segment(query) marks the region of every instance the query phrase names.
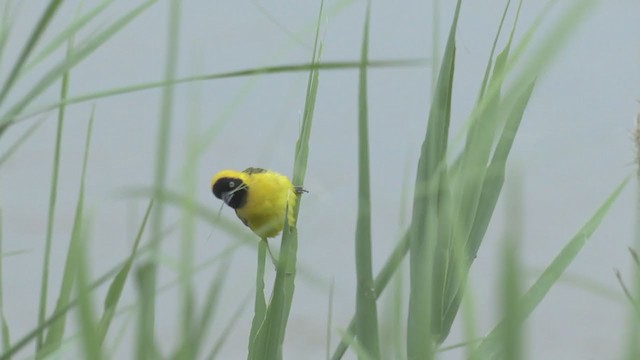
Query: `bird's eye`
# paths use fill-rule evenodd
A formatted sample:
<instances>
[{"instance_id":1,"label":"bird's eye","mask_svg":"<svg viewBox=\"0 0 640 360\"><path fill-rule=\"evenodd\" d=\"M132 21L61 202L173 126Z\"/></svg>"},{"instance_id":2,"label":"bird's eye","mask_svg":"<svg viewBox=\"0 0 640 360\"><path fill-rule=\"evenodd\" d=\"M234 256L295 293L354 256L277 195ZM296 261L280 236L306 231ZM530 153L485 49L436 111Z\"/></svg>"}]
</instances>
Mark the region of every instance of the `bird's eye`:
<instances>
[{"instance_id":1,"label":"bird's eye","mask_svg":"<svg viewBox=\"0 0 640 360\"><path fill-rule=\"evenodd\" d=\"M230 181L228 184L230 188L231 186L231 188L235 187L235 183L234 181Z\"/></svg>"}]
</instances>

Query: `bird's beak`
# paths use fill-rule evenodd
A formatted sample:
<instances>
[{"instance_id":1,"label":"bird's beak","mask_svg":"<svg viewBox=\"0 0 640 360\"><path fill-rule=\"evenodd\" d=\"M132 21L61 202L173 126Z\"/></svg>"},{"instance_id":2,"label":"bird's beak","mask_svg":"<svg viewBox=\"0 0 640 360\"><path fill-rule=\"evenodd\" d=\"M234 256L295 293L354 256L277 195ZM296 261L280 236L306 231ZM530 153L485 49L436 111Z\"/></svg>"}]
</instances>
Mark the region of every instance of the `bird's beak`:
<instances>
[{"instance_id":1,"label":"bird's beak","mask_svg":"<svg viewBox=\"0 0 640 360\"><path fill-rule=\"evenodd\" d=\"M225 204L229 205L229 203L233 197L234 195L234 193L230 191L228 192L226 192L222 193L222 199Z\"/></svg>"}]
</instances>

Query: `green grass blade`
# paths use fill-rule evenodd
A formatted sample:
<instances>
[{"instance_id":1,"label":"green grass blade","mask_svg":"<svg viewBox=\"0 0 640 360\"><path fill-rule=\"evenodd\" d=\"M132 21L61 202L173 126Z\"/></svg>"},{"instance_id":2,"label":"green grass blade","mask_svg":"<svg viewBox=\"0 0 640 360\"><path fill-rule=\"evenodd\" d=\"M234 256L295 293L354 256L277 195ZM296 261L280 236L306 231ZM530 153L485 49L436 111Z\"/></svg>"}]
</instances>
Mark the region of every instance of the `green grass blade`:
<instances>
[{"instance_id":1,"label":"green grass blade","mask_svg":"<svg viewBox=\"0 0 640 360\"><path fill-rule=\"evenodd\" d=\"M66 106L59 107L53 161L53 167L52 171L48 213L43 264L43 268L41 278L40 297L38 317L38 326L43 324L46 314L46 307L48 296L49 271L52 241L53 229L55 217L55 209L57 197L61 147L63 126ZM69 72L65 72L63 76L60 93L60 97L63 102L66 99L68 90L69 76ZM42 334L38 336L36 343L36 350L39 351L43 343L43 339ZM69 57L73 47L73 39L69 39L66 56Z\"/></svg>"},{"instance_id":2,"label":"green grass blade","mask_svg":"<svg viewBox=\"0 0 640 360\"><path fill-rule=\"evenodd\" d=\"M98 324L98 332L100 344L104 343L104 340L109 330L110 325L116 310L132 266L137 254L139 245L147 223L153 205L153 201L150 201L139 229L136 237L129 257L113 279L110 285L104 301L104 310L101 318Z\"/></svg>"},{"instance_id":3,"label":"green grass blade","mask_svg":"<svg viewBox=\"0 0 640 360\"><path fill-rule=\"evenodd\" d=\"M473 259L477 253L488 226L504 183L506 168L506 163L525 111L536 83L532 82L518 98L513 104L491 160L488 166L482 186L482 190L478 202L478 209L472 225L469 237L467 254L469 258Z\"/></svg>"},{"instance_id":4,"label":"green grass blade","mask_svg":"<svg viewBox=\"0 0 640 360\"><path fill-rule=\"evenodd\" d=\"M26 346L32 341L41 333L48 329L53 324L66 315L70 310L75 308L78 304L78 298L72 300L65 306L57 310L45 320L43 324L33 329L13 344L13 346L0 355L0 360L6 360L8 359ZM91 284L91 289L94 290L105 283L110 279L119 274L123 267L127 264L127 260L116 266L105 273ZM149 250L148 246L141 248L136 257ZM198 268L199 270L203 269L210 263L208 262ZM204 217L207 215L201 215Z\"/></svg>"},{"instance_id":5,"label":"green grass blade","mask_svg":"<svg viewBox=\"0 0 640 360\"><path fill-rule=\"evenodd\" d=\"M115 0L104 0L90 11L83 15L78 17L57 35L35 55L34 55L32 60L27 63L23 68L21 72L23 74L27 73L39 64L62 45L76 34L80 30L94 19L106 9Z\"/></svg>"},{"instance_id":6,"label":"green grass blade","mask_svg":"<svg viewBox=\"0 0 640 360\"><path fill-rule=\"evenodd\" d=\"M9 349L11 346L11 341L10 328L7 320L4 314L0 314L1 319L2 323L2 339L3 349Z\"/></svg>"},{"instance_id":7,"label":"green grass blade","mask_svg":"<svg viewBox=\"0 0 640 360\"><path fill-rule=\"evenodd\" d=\"M406 321L404 307L406 288L405 290L404 283L405 275L402 267L399 267L392 279L389 290L386 296L381 303L380 330L381 354L381 359L393 359L402 360L406 358L406 343L405 339Z\"/></svg>"},{"instance_id":8,"label":"green grass blade","mask_svg":"<svg viewBox=\"0 0 640 360\"><path fill-rule=\"evenodd\" d=\"M0 25L0 66L2 66L4 57L4 52L10 36L13 23L15 18L12 13L11 10L12 1L8 0L9 1L5 1L2 17L2 22Z\"/></svg>"},{"instance_id":9,"label":"green grass blade","mask_svg":"<svg viewBox=\"0 0 640 360\"><path fill-rule=\"evenodd\" d=\"M88 127L82 171L80 183L80 187L71 239L68 250L60 292L56 306L56 312L60 312L64 308L69 305L70 296L77 276L77 260L76 255L78 246L77 242L81 240L81 229L84 211L84 204L85 182L88 159L88 155L90 144L90 138L93 125L95 109L91 113ZM41 355L45 355L57 350L61 345L66 325L66 313L52 324L43 345Z\"/></svg>"},{"instance_id":10,"label":"green grass blade","mask_svg":"<svg viewBox=\"0 0 640 360\"><path fill-rule=\"evenodd\" d=\"M23 48L16 62L2 88L0 91L0 104L2 104L9 93L20 73L22 68L27 61L33 49L45 31L63 0L51 0L36 25L32 33Z\"/></svg>"},{"instance_id":11,"label":"green grass blade","mask_svg":"<svg viewBox=\"0 0 640 360\"><path fill-rule=\"evenodd\" d=\"M525 110L536 83L531 83L520 96L513 105L499 139L494 153L486 171L477 204L478 209L475 214L464 252L465 257L464 268L460 270L463 274L456 286L452 284L448 289L448 304L444 316L445 322L444 327L448 332L458 311L462 296L467 274L471 265L471 259L475 258L494 211L504 182L507 159Z\"/></svg>"},{"instance_id":12,"label":"green grass blade","mask_svg":"<svg viewBox=\"0 0 640 360\"><path fill-rule=\"evenodd\" d=\"M380 352L377 309L372 269L371 252L371 209L369 151L367 89L367 71L366 64L368 57L370 11L370 0L367 5L362 45L359 90L358 143L358 205L355 244L355 255L357 282L356 303L356 336L359 342L370 356L374 359L380 359Z\"/></svg>"},{"instance_id":13,"label":"green grass blade","mask_svg":"<svg viewBox=\"0 0 640 360\"><path fill-rule=\"evenodd\" d=\"M86 246L87 239L86 220L81 225L81 229L76 235L80 238L73 241L77 244L75 258L77 259L76 263L77 281L78 283L76 287L78 296L79 324L82 346L86 359L99 360L104 358L101 348L99 332L97 326L97 320L94 310L89 281Z\"/></svg>"},{"instance_id":14,"label":"green grass blade","mask_svg":"<svg viewBox=\"0 0 640 360\"><path fill-rule=\"evenodd\" d=\"M2 257L5 258L16 256L23 254L25 254L31 252L31 250L16 250L12 251L8 251L1 254Z\"/></svg>"},{"instance_id":15,"label":"green grass blade","mask_svg":"<svg viewBox=\"0 0 640 360\"><path fill-rule=\"evenodd\" d=\"M203 341L215 317L217 308L222 291L224 283L228 274L227 270L230 264L230 258L228 258L219 266L216 277L212 283L209 290L204 303L203 310L199 317L200 320L195 333L191 348L188 352L191 357L186 359L199 358L199 353L203 346Z\"/></svg>"},{"instance_id":16,"label":"green grass blade","mask_svg":"<svg viewBox=\"0 0 640 360\"><path fill-rule=\"evenodd\" d=\"M257 357L260 350L257 349L258 343L256 340L259 328L264 324L266 315L266 307L267 309L264 290L265 289L264 276L265 271L267 246L266 241L260 241L258 247L257 271L256 276L256 285L254 305L254 315L251 326L249 338L248 359L253 359Z\"/></svg>"},{"instance_id":17,"label":"green grass blade","mask_svg":"<svg viewBox=\"0 0 640 360\"><path fill-rule=\"evenodd\" d=\"M11 347L11 343L10 330L7 319L6 319L4 310L3 283L3 256L0 256L0 318L2 329L2 349L5 351ZM2 254L3 231L3 227L2 212L0 208L0 254Z\"/></svg>"},{"instance_id":18,"label":"green grass blade","mask_svg":"<svg viewBox=\"0 0 640 360\"><path fill-rule=\"evenodd\" d=\"M342 341L346 343L358 357L361 360L375 360L366 350L352 333L339 330L339 333L342 339Z\"/></svg>"},{"instance_id":19,"label":"green grass blade","mask_svg":"<svg viewBox=\"0 0 640 360\"><path fill-rule=\"evenodd\" d=\"M492 46L487 64L485 70L479 93L478 100L482 99L487 87L490 74L493 67L493 62L495 51L497 47L498 40L499 40L507 13L510 6L511 0L507 0L498 28ZM514 29L517 22L517 17L514 23ZM519 3L522 4L522 1Z\"/></svg>"},{"instance_id":20,"label":"green grass blade","mask_svg":"<svg viewBox=\"0 0 640 360\"><path fill-rule=\"evenodd\" d=\"M34 340L38 334L44 331L78 305L77 298L72 300L65 306L54 312L42 325L30 331L25 335L14 343L11 348L7 349L4 353L0 354L0 360L6 360L27 346L30 342ZM228 247L219 254L193 268L193 273L199 272L207 269L213 264L223 258L227 257L242 245L235 244ZM122 268L126 265L126 260L108 271L91 284L91 289L94 290L101 286L118 274ZM200 218L206 220L211 220L215 225L215 212L204 206L200 206L202 211L198 213ZM165 285L158 290L160 294L178 284L178 280ZM141 247L136 256L137 258L149 251L148 244ZM133 307L129 306L124 309L116 313L115 317L129 310ZM221 223L236 230L236 233L240 233L240 229L236 229L229 223ZM253 240L247 236L240 239L247 243ZM232 223L237 225L237 221Z\"/></svg>"},{"instance_id":21,"label":"green grass blade","mask_svg":"<svg viewBox=\"0 0 640 360\"><path fill-rule=\"evenodd\" d=\"M433 64L431 70L431 91L434 92L436 88L437 81L440 64L439 65L440 57L440 4L439 0L432 0L432 13L433 15L431 21L432 34L431 38L432 44L432 54Z\"/></svg>"},{"instance_id":22,"label":"green grass blade","mask_svg":"<svg viewBox=\"0 0 640 360\"><path fill-rule=\"evenodd\" d=\"M462 226L461 237L467 237L470 225L476 213L477 203L482 183L486 170L486 165L490 156L495 139L495 135L501 123L498 112L500 97L500 91L505 78L504 72L511 45L511 37L503 49L493 62L493 57L489 58L480 91L477 106L481 103L486 105L482 107L483 111L474 113L475 117L471 122L466 138L465 148L457 161L456 182L458 192L457 207L462 211L458 226ZM498 40L508 8L505 8L499 29L494 40L494 47ZM487 87L494 89L486 98L484 94ZM516 27L517 17L513 25L513 31ZM492 48L492 57L495 48Z\"/></svg>"},{"instance_id":23,"label":"green grass blade","mask_svg":"<svg viewBox=\"0 0 640 360\"><path fill-rule=\"evenodd\" d=\"M258 243L254 235L236 220L220 217L217 211L211 209L210 205L206 205L196 202L187 195L180 194L169 190L162 190L159 196L156 200L161 201L169 205L176 206L182 208L186 207L191 209L198 218L205 221L226 232L238 241L238 247L242 245L257 247ZM132 188L124 193L129 197L141 197L145 199L152 197L156 192L153 188L141 187L139 188ZM323 282L319 280L317 275L309 269L302 266L296 272L309 283L319 286L324 286ZM148 244L140 249L148 252Z\"/></svg>"},{"instance_id":24,"label":"green grass blade","mask_svg":"<svg viewBox=\"0 0 640 360\"><path fill-rule=\"evenodd\" d=\"M70 56L47 72L32 88L0 117L0 135L3 134L7 127L16 116L30 103L47 89L65 73L67 72L93 52L158 0L148 0L124 16L120 18L111 25L87 41L76 47Z\"/></svg>"},{"instance_id":25,"label":"green grass blade","mask_svg":"<svg viewBox=\"0 0 640 360\"><path fill-rule=\"evenodd\" d=\"M174 86L172 85L163 88L160 112L160 118L156 142L154 178L154 185L157 192L165 187L167 172L167 164L170 145L170 129L173 116ZM152 259L149 269L148 278L144 278L149 282L143 289L148 292L142 298L149 302L140 310L146 314L141 317L147 322L142 328L152 331L155 326L157 275L157 262L160 252L160 242L164 217L164 205L161 201L154 209L151 220L151 237L150 242ZM169 4L169 24L167 42L167 51L164 77L166 81L171 81L176 77L178 54L179 50L178 35L180 24L181 3L177 0L172 0ZM149 334L143 338L150 340ZM144 344L146 348L152 344ZM157 198L158 193L153 196Z\"/></svg>"},{"instance_id":26,"label":"green grass blade","mask_svg":"<svg viewBox=\"0 0 640 360\"><path fill-rule=\"evenodd\" d=\"M223 329L220 336L217 338L216 342L213 347L206 359L211 360L216 359L219 352L220 352L228 337L231 333L233 329L238 322L244 310L248 305L250 298L248 295L240 304L234 313L233 313L228 322Z\"/></svg>"},{"instance_id":27,"label":"green grass blade","mask_svg":"<svg viewBox=\"0 0 640 360\"><path fill-rule=\"evenodd\" d=\"M510 38L505 47L496 58L494 63L492 58L489 58L480 92L479 102L489 104L483 107L483 112L476 113L477 118L472 121L467 135L465 147L456 165L460 168L455 172L456 178L457 209L459 213L457 226L461 229L458 241L467 242L476 213L484 179L495 141L496 135L501 125L501 118L498 112L500 105L500 91L505 78L504 71L511 45L512 39ZM494 47L500 35L504 19L507 13L509 3L508 1L494 41ZM497 90L491 92L490 96L484 97L483 94L487 87ZM517 16L512 29L515 30L517 23ZM491 70L490 64L494 64ZM454 283L453 287L459 285Z\"/></svg>"},{"instance_id":28,"label":"green grass blade","mask_svg":"<svg viewBox=\"0 0 640 360\"><path fill-rule=\"evenodd\" d=\"M628 177L619 184L613 192L598 209L595 213L582 227L576 234L564 247L536 281L519 301L517 319L513 320L520 324L528 317L544 298L550 289L558 280L567 267L568 267L583 248L586 243L597 229L615 201L630 179ZM503 319L480 344L477 351L486 359L498 359L503 358L504 350L501 345L501 338L507 329L507 320Z\"/></svg>"},{"instance_id":29,"label":"green grass blade","mask_svg":"<svg viewBox=\"0 0 640 360\"><path fill-rule=\"evenodd\" d=\"M0 155L0 167L13 156L14 153L19 149L21 145L25 144L26 142L44 122L44 119L38 121L33 124L21 135L19 139L6 150L4 154Z\"/></svg>"},{"instance_id":30,"label":"green grass blade","mask_svg":"<svg viewBox=\"0 0 640 360\"><path fill-rule=\"evenodd\" d=\"M465 290L465 296L461 298L462 306L461 313L462 316L464 339L478 339L478 319L476 306L476 302L471 289L467 287ZM468 360L477 360L475 349L475 343L471 341L466 343L465 348ZM438 352L446 351L444 350L448 347L438 347Z\"/></svg>"},{"instance_id":31,"label":"green grass blade","mask_svg":"<svg viewBox=\"0 0 640 360\"><path fill-rule=\"evenodd\" d=\"M522 238L522 230L524 225L523 218L524 220L522 201L522 187L520 178L516 177L513 185L507 189L506 198L507 205L506 226L504 238L501 281L502 293L501 304L505 327L502 339L506 359L523 359L523 336L522 323L517 322L517 315L520 311L519 308L520 304L518 301L522 294L520 289L522 281L521 270L518 259L518 252L519 242Z\"/></svg>"},{"instance_id":32,"label":"green grass blade","mask_svg":"<svg viewBox=\"0 0 640 360\"><path fill-rule=\"evenodd\" d=\"M195 259L196 217L193 207L185 206L181 209L181 231L179 272L182 292L181 298L181 328L182 344L191 344L197 335L192 332L196 330L193 325L195 320L196 296L191 272ZM189 107L187 117L186 146L183 164L181 171L181 176L185 193L190 199L193 204L199 193L198 185L199 173L198 160L203 153L198 144L202 138L202 131L199 127L200 114L201 96L201 87L194 86L189 89ZM195 357L191 348L197 347L198 345L183 347L180 356L185 359L190 359Z\"/></svg>"},{"instance_id":33,"label":"green grass blade","mask_svg":"<svg viewBox=\"0 0 640 360\"><path fill-rule=\"evenodd\" d=\"M148 294L155 293L156 290L152 279L154 270L151 263L147 262L138 268L136 272L137 288L139 295L139 305L141 308L138 312L138 327L136 343L136 359L140 360L145 359L155 359L160 358L155 343L155 335L152 321L148 318L149 312L144 310L145 307L154 307L155 304Z\"/></svg>"},{"instance_id":34,"label":"green grass blade","mask_svg":"<svg viewBox=\"0 0 640 360\"><path fill-rule=\"evenodd\" d=\"M382 292L386 287L409 250L410 244L410 239L409 232L408 230L398 243L380 271L375 280L375 290L376 298L379 298ZM341 341L336 348L332 357L333 360L340 360L348 348L348 342ZM355 329L355 315L351 320L347 329L348 333L354 333Z\"/></svg>"},{"instance_id":35,"label":"green grass blade","mask_svg":"<svg viewBox=\"0 0 640 360\"><path fill-rule=\"evenodd\" d=\"M432 291L434 253L438 236L438 219L441 212L438 208L440 190L442 177L445 173L446 152L450 117L451 96L455 57L455 33L461 1L458 1L444 54L432 103L427 130L419 161L414 196L413 212L410 233L410 284L409 317L407 329L407 350L408 358L431 359L434 351L433 332L439 333L439 329L431 329L436 315L432 313L434 295Z\"/></svg>"},{"instance_id":36,"label":"green grass blade","mask_svg":"<svg viewBox=\"0 0 640 360\"><path fill-rule=\"evenodd\" d=\"M333 327L333 315L334 293L334 286L335 282L333 278L329 288L328 305L327 319L326 336L326 360L330 360L331 348L331 335Z\"/></svg>"},{"instance_id":37,"label":"green grass blade","mask_svg":"<svg viewBox=\"0 0 640 360\"><path fill-rule=\"evenodd\" d=\"M629 307L629 315L626 345L626 358L630 360L637 359L640 355L640 348L637 343L637 339L640 338L640 262L637 251L640 251L640 112L636 120L636 127L634 130L634 139L636 151L636 196L635 212L634 231L634 238L633 245L629 249L636 266L635 270L632 275L632 289L628 290L622 281L620 276L618 276L619 281L624 291L632 306Z\"/></svg>"},{"instance_id":38,"label":"green grass blade","mask_svg":"<svg viewBox=\"0 0 640 360\"><path fill-rule=\"evenodd\" d=\"M268 306L264 323L256 335L256 354L260 354L260 359L282 359L282 346L284 339L295 287L295 281L298 241L296 225L290 226L289 222L284 220L284 226L276 272L276 277L273 288L272 297ZM307 166L310 136L317 94L319 70L315 69L310 72L308 82L306 98L300 135L296 144L292 182L298 186L303 186ZM323 4L321 0L316 32L312 63L318 63L323 47L318 41ZM293 208L287 207L287 212L292 210L297 220L302 196Z\"/></svg>"},{"instance_id":39,"label":"green grass blade","mask_svg":"<svg viewBox=\"0 0 640 360\"><path fill-rule=\"evenodd\" d=\"M539 28L542 21L550 16L550 9L557 1L550 1L523 36L523 38L510 56L501 75L496 75L496 81L487 88L483 101L479 101L468 120L472 122L479 118L478 114L484 113L487 107L491 106L491 99L501 91L500 87L505 77L518 67L519 72L509 81L510 85L505 91L504 102L508 104L513 102L524 90L532 82L547 68L555 57L564 46L569 37L597 2L597 0L573 0L567 7L557 21L550 26L545 37L535 43L540 45L529 53L525 53L532 43L534 34Z\"/></svg>"},{"instance_id":40,"label":"green grass blade","mask_svg":"<svg viewBox=\"0 0 640 360\"><path fill-rule=\"evenodd\" d=\"M297 64L290 64L255 68L221 73L207 74L180 78L170 81L161 81L145 83L110 89L102 91L79 96L67 99L64 104L75 104L125 94L141 91L159 88L171 85L185 84L192 82L212 80L273 74L277 74L318 70L343 70L358 69L360 65L360 61L345 61L343 62L320 62ZM369 68L419 67L430 65L430 59L419 58L419 59L378 61L371 61L367 64ZM62 104L59 102L35 109L13 117L7 120L11 124L55 109Z\"/></svg>"},{"instance_id":41,"label":"green grass blade","mask_svg":"<svg viewBox=\"0 0 640 360\"><path fill-rule=\"evenodd\" d=\"M484 107L484 112L476 113L477 119L471 123L464 149L458 160L454 165L454 194L456 221L452 230L453 237L452 241L453 251L449 254L443 289L435 289L436 294L442 293L443 297L441 312L442 319L440 336L438 341L442 342L448 335L458 311L468 271L475 254L470 255L463 249L469 245L474 222L478 216L483 217L488 222L492 218L493 208L487 209L492 211L479 214L480 203L484 189L484 181L487 174L487 167L496 139L496 135L509 119L505 121L499 112L500 107L507 107L500 103L500 89L505 78L504 73L514 33L517 23L518 13L514 21L510 37L502 52L497 56L489 82L489 87L499 90L490 92L489 96L479 98L479 102L490 104ZM518 125L526 106L531 92L528 92L524 102L518 102L520 112L516 112ZM475 237L472 244L479 247L482 238ZM495 39L499 38L502 21ZM488 76L489 67L485 73L485 80ZM437 259L444 257L437 254ZM488 63L492 63L491 58Z\"/></svg>"}]
</instances>

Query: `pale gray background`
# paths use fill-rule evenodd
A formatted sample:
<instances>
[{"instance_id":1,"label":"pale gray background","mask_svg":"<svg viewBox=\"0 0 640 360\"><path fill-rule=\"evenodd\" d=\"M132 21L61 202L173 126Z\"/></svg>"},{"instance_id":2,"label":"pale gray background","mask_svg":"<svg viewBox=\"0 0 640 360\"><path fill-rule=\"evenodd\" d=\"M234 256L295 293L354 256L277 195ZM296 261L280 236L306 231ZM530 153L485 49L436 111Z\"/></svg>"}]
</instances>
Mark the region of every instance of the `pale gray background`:
<instances>
[{"instance_id":1,"label":"pale gray background","mask_svg":"<svg viewBox=\"0 0 640 360\"><path fill-rule=\"evenodd\" d=\"M525 219L521 264L528 269L544 268L624 176L634 171L631 134L640 105L640 51L637 0L601 1L538 83L512 152L510 167L524 184ZM171 189L181 190L188 115L197 107L199 127L208 127L226 114L238 98L241 104L226 117L219 133L198 164L198 200L217 210L221 203L209 193L210 176L223 168L267 167L289 175L303 108L307 74L297 73L212 81L176 88L176 103L171 142L169 176ZM302 202L298 261L327 283L335 280L334 325L343 329L354 311L354 247L356 184L357 70L321 72L306 184L310 192ZM160 108L159 89L97 101L86 201L92 220L91 266L94 277L125 258L145 203L128 201L118 194L126 187L153 184L155 140ZM178 75L213 73L270 65L309 62L315 25L318 1L259 1L271 18L254 1L184 1ZM369 82L374 261L376 273L401 233L401 187L413 183L419 148L425 131L430 99L431 68L371 69ZM55 129L55 113L49 113L45 124L0 171L0 199L4 224L4 251L27 249L28 253L5 259L5 311L16 339L35 326ZM531 359L601 359L621 357L625 336L626 304L561 283L552 290L527 323L527 347ZM76 68L71 75L70 96L163 78L169 3L159 2ZM458 130L473 105L504 1L465 1L460 17L453 108L453 131ZM432 5L429 1L376 1L372 5L370 58L375 59L431 57ZM604 285L621 294L612 269L619 268L629 278L631 267L627 247L632 244L635 186L631 184L569 271ZM64 130L58 208L53 247L50 308L56 299L77 197L82 152L91 103L69 107ZM323 358L329 287L312 285L299 276L284 351L287 359ZM497 279L504 208L501 204L472 271L472 288L482 334L490 330L499 318ZM356 1L323 17L324 61L359 59L365 2ZM218 334L223 324L254 283L255 251L243 246L234 257L214 334ZM2 69L5 75L47 1L21 2ZM163 350L173 349L178 332L179 295L170 291L159 298L157 329ZM200 222L196 242L199 262L209 258L235 240ZM227 342L223 358L244 358L251 313L249 308ZM72 19L78 3L70 0L61 8L45 38L50 39ZM541 1L528 1L524 4L517 36L523 33L543 7ZM442 46L447 33L455 4L443 0L439 16ZM112 6L96 24L106 24L133 5L121 0ZM14 127L0 140L0 151L7 148L33 120ZM195 277L201 298L217 269L212 266ZM180 238L177 232L164 242L166 256L177 258ZM58 87L35 100L37 106L56 102ZM161 273L161 284L177 275L166 266ZM166 214L166 223L178 221L180 213L172 210ZM196 106L188 100L198 88L202 102ZM464 352L452 351L441 358L461 359ZM125 336L128 345L135 335L132 321ZM122 346L118 358L131 357L130 347ZM462 339L457 326L447 344ZM551 24L563 7L562 3L546 21ZM133 287L128 286L125 303L134 299ZM233 212L225 208L222 216L234 220ZM25 78L21 84L32 84L36 75ZM326 9L334 8L338 1L327 0ZM78 35L85 39L96 26ZM16 94L28 88L18 85Z\"/></svg>"}]
</instances>

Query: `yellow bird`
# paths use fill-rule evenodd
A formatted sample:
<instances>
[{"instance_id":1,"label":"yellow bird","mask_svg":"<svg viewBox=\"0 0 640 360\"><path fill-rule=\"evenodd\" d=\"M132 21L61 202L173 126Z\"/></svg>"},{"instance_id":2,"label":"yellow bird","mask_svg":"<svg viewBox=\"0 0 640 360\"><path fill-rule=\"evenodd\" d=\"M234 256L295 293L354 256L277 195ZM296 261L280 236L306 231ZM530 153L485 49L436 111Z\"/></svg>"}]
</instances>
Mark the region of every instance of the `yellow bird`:
<instances>
[{"instance_id":1,"label":"yellow bird","mask_svg":"<svg viewBox=\"0 0 640 360\"><path fill-rule=\"evenodd\" d=\"M289 226L294 226L295 222L293 210L300 194L307 191L299 187L294 186L287 177L276 172L259 168L251 167L241 172L233 170L222 170L212 178L211 187L213 194L234 210L239 219L264 241L281 233L284 226L285 216L287 216Z\"/></svg>"}]
</instances>

